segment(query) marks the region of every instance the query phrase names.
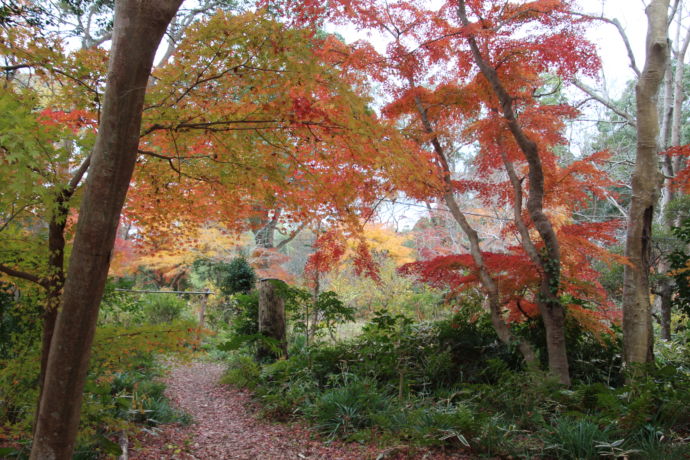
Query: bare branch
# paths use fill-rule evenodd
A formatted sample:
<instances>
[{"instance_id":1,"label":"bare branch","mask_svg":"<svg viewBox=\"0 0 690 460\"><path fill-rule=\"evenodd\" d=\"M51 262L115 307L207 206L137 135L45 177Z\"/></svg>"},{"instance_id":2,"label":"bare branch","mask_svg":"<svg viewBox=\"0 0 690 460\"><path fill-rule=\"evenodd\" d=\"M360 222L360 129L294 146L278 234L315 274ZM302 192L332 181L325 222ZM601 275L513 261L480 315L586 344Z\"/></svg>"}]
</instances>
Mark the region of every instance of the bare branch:
<instances>
[{"instance_id":1,"label":"bare branch","mask_svg":"<svg viewBox=\"0 0 690 460\"><path fill-rule=\"evenodd\" d=\"M284 240L281 241L276 247L278 250L284 247L288 244L305 228L306 224L307 223L302 223L298 228L291 232L289 237Z\"/></svg>"},{"instance_id":2,"label":"bare branch","mask_svg":"<svg viewBox=\"0 0 690 460\"><path fill-rule=\"evenodd\" d=\"M616 106L613 101L598 93L593 89L578 80L574 80L573 84L582 91L592 98L623 118L631 127L636 128L636 122L634 117Z\"/></svg>"},{"instance_id":3,"label":"bare branch","mask_svg":"<svg viewBox=\"0 0 690 460\"><path fill-rule=\"evenodd\" d=\"M570 14L593 20L600 21L615 26L625 46L630 62L630 67L635 73L638 78L641 73L637 65L635 57L628 37L623 27L618 19L611 19L604 16L603 15L597 16L571 11Z\"/></svg>"}]
</instances>

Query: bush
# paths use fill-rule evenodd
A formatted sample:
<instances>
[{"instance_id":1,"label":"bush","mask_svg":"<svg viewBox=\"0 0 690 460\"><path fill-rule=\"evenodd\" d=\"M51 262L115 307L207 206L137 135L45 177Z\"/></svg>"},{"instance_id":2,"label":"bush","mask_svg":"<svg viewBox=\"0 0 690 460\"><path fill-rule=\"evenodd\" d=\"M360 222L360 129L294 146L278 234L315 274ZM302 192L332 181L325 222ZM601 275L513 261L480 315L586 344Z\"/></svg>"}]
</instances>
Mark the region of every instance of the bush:
<instances>
[{"instance_id":1,"label":"bush","mask_svg":"<svg viewBox=\"0 0 690 460\"><path fill-rule=\"evenodd\" d=\"M156 363L156 356L169 353L183 353L189 351L194 339L194 330L191 323L177 323L172 325L156 326L142 326L135 328L101 327L97 329L84 393L78 441L75 458L102 458L106 454L116 455L115 448L120 449L111 441L118 433L135 430L135 423L153 426L163 423L176 422L189 422L189 417L171 408L163 395L164 385L154 380L161 376L161 369ZM21 458L26 453L28 442L20 443L31 438L31 429L38 390L37 385L40 361L40 353L37 342L33 347L26 349L16 358L3 363L0 367L0 424L3 428L3 433L17 448L15 454Z\"/></svg>"},{"instance_id":2,"label":"bush","mask_svg":"<svg viewBox=\"0 0 690 460\"><path fill-rule=\"evenodd\" d=\"M239 354L235 354L229 361L225 372L221 379L221 383L226 384L230 384L242 388L254 389L258 383L260 372L260 367L251 357Z\"/></svg>"},{"instance_id":3,"label":"bush","mask_svg":"<svg viewBox=\"0 0 690 460\"><path fill-rule=\"evenodd\" d=\"M523 369L520 355L499 341L486 314L470 305L450 318L432 323L414 323L407 317L382 310L377 312L358 337L338 343L317 343L309 347L294 347L289 359L258 367L248 358L237 370L236 380L251 375L250 381L269 415L285 419L301 414L311 420L319 431L329 437L362 441L375 439L384 444L403 443L410 446L439 446L452 445L488 455L549 458L683 458L688 449L684 442L690 432L690 412L686 409L690 394L690 382L684 345L679 342L664 349L660 363L647 376L628 385L621 384L625 378L619 368L620 344L616 335L599 338L575 328L568 329L575 336L572 349L573 371L577 376L572 388L565 388L543 371ZM519 332L537 337L535 324L525 324Z\"/></svg>"},{"instance_id":4,"label":"bush","mask_svg":"<svg viewBox=\"0 0 690 460\"><path fill-rule=\"evenodd\" d=\"M109 278L106 284L104 294L99 311L99 326L111 325L128 327L140 325L145 322L146 318L141 304L141 300L138 296L128 292L119 292L115 289L134 289L134 281L126 278Z\"/></svg>"},{"instance_id":5,"label":"bush","mask_svg":"<svg viewBox=\"0 0 690 460\"><path fill-rule=\"evenodd\" d=\"M547 433L546 440L547 444L546 449L556 452L557 458L580 460L594 460L600 458L600 451L597 446L608 441L608 430L587 419L583 419L577 420L566 417L561 417L553 420L552 429Z\"/></svg>"},{"instance_id":6,"label":"bush","mask_svg":"<svg viewBox=\"0 0 690 460\"><path fill-rule=\"evenodd\" d=\"M317 429L331 439L340 436L346 437L362 429L371 427L374 419L374 415L387 409L391 400L377 388L376 382L370 379L361 379L354 377L347 377L344 383L322 393L313 405L308 408L307 415L314 420Z\"/></svg>"},{"instance_id":7,"label":"bush","mask_svg":"<svg viewBox=\"0 0 690 460\"><path fill-rule=\"evenodd\" d=\"M187 306L186 300L173 294L147 294L141 297L141 305L147 322L151 324L157 324L170 323L181 318Z\"/></svg>"},{"instance_id":8,"label":"bush","mask_svg":"<svg viewBox=\"0 0 690 460\"><path fill-rule=\"evenodd\" d=\"M233 308L235 315L231 325L231 331L235 334L245 336L253 335L258 333L258 319L259 297L257 292L253 292L246 294L237 294L232 297L233 304Z\"/></svg>"},{"instance_id":9,"label":"bush","mask_svg":"<svg viewBox=\"0 0 690 460\"><path fill-rule=\"evenodd\" d=\"M192 266L192 278L197 281L195 284L200 285L206 282L211 282L220 288L222 295L227 296L240 293L244 294L248 293L253 289L256 282L256 274L244 257L233 258L229 263L206 259L199 259L194 262Z\"/></svg>"}]
</instances>

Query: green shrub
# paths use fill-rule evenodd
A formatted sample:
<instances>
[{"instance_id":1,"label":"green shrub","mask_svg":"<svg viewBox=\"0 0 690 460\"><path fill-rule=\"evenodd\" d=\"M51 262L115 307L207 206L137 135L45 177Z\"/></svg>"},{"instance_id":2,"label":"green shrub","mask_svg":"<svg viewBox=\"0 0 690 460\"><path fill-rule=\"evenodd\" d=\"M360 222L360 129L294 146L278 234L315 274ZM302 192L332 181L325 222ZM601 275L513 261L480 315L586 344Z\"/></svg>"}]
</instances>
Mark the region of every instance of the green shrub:
<instances>
[{"instance_id":1,"label":"green shrub","mask_svg":"<svg viewBox=\"0 0 690 460\"><path fill-rule=\"evenodd\" d=\"M221 383L233 385L242 388L254 389L258 383L260 374L260 367L252 358L246 355L239 354L235 354L228 362L226 371L221 379Z\"/></svg>"},{"instance_id":2,"label":"green shrub","mask_svg":"<svg viewBox=\"0 0 690 460\"><path fill-rule=\"evenodd\" d=\"M239 293L248 293L253 289L256 281L256 274L244 257L239 257L231 260L229 263L210 259L197 259L192 266L192 282L198 286L202 285L206 282L210 282L219 287L223 296L228 296Z\"/></svg>"},{"instance_id":3,"label":"green shrub","mask_svg":"<svg viewBox=\"0 0 690 460\"><path fill-rule=\"evenodd\" d=\"M156 380L162 374L155 357L161 354L188 351L194 334L191 322L171 325L153 326L142 326L134 328L101 327L97 330L84 393L76 458L102 458L107 454L114 456L115 446L112 441L119 433L137 429L134 424L156 425L162 423L188 421L188 417L171 408L163 395L164 385ZM37 385L40 361L38 343L25 349L16 358L0 362L0 424L7 442L19 446L17 454L21 459L27 453L38 390Z\"/></svg>"},{"instance_id":4,"label":"green shrub","mask_svg":"<svg viewBox=\"0 0 690 460\"><path fill-rule=\"evenodd\" d=\"M337 386L324 392L320 396L307 411L307 415L314 420L317 429L331 439L337 436L348 436L362 429L371 427L376 413L385 411L390 403L390 398L384 395L373 380L353 378L341 386Z\"/></svg>"},{"instance_id":5,"label":"green shrub","mask_svg":"<svg viewBox=\"0 0 690 460\"><path fill-rule=\"evenodd\" d=\"M342 342L294 346L289 359L261 366L256 382L256 392L268 414L284 419L300 414L306 416L325 436L361 441L375 439L385 445L400 443L411 446L453 446L471 449L472 453L523 458L618 458L680 458L688 450L682 444L690 429L690 413L687 409L690 387L683 346L664 351L663 363L626 386L618 364L620 347L617 335L601 341L576 328L569 332L583 334L574 343L572 356L580 356L572 367L580 373L572 388L565 388L544 371L523 369L520 355L499 341L487 316L471 306L450 318L432 323L415 323L403 316L379 310L359 336ZM516 330L520 333L537 326L527 324ZM256 365L247 357L246 367ZM253 372L241 372L243 377Z\"/></svg>"},{"instance_id":6,"label":"green shrub","mask_svg":"<svg viewBox=\"0 0 690 460\"><path fill-rule=\"evenodd\" d=\"M459 443L469 448L471 440L480 433L482 423L480 417L465 405L442 405L426 406L414 411L408 419L409 428L412 439L417 439L424 443L437 445L449 442Z\"/></svg>"},{"instance_id":7,"label":"green shrub","mask_svg":"<svg viewBox=\"0 0 690 460\"><path fill-rule=\"evenodd\" d=\"M232 297L233 307L235 315L231 325L231 330L234 334L247 336L257 334L258 332L258 313L259 297L257 292L244 293L237 294Z\"/></svg>"},{"instance_id":8,"label":"green shrub","mask_svg":"<svg viewBox=\"0 0 690 460\"><path fill-rule=\"evenodd\" d=\"M587 419L573 419L566 417L559 417L552 422L552 428L547 434L545 440L547 443L546 449L556 452L556 458L580 460L599 459L600 455L597 445L608 442L609 441L608 430Z\"/></svg>"},{"instance_id":9,"label":"green shrub","mask_svg":"<svg viewBox=\"0 0 690 460\"><path fill-rule=\"evenodd\" d=\"M157 324L170 323L178 319L180 319L187 306L186 300L173 294L147 294L141 297L141 305L147 322L151 324Z\"/></svg>"},{"instance_id":10,"label":"green shrub","mask_svg":"<svg viewBox=\"0 0 690 460\"><path fill-rule=\"evenodd\" d=\"M104 294L100 305L98 323L101 326L112 325L126 327L133 327L141 324L146 321L146 317L142 307L141 298L130 292L120 292L115 289L134 289L134 281L126 278L109 278L106 284Z\"/></svg>"}]
</instances>

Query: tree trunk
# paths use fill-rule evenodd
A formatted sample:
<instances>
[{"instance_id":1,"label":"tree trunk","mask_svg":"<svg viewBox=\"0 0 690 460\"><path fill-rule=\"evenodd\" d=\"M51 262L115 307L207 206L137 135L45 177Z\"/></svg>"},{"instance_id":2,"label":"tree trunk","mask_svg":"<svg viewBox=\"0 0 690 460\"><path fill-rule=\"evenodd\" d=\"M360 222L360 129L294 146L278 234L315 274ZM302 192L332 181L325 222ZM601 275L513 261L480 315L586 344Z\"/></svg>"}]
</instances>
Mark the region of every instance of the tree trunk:
<instances>
[{"instance_id":1,"label":"tree trunk","mask_svg":"<svg viewBox=\"0 0 690 460\"><path fill-rule=\"evenodd\" d=\"M657 294L660 300L660 316L661 338L665 340L670 340L671 338L672 297L674 291L672 279L667 279L663 281Z\"/></svg>"},{"instance_id":2,"label":"tree trunk","mask_svg":"<svg viewBox=\"0 0 690 460\"><path fill-rule=\"evenodd\" d=\"M259 315L258 322L259 332L267 337L277 340L280 350L279 354L264 344L259 344L257 351L257 360L276 359L282 356L287 356L286 325L284 301L277 291L276 284L280 280L262 279L259 283ZM282 209L277 208L272 217L263 221L263 226L255 232L255 242L257 246L266 249L274 249L275 232ZM268 265L258 268L269 269Z\"/></svg>"},{"instance_id":3,"label":"tree trunk","mask_svg":"<svg viewBox=\"0 0 690 460\"><path fill-rule=\"evenodd\" d=\"M659 127L657 100L657 94L665 72L668 55L668 33L667 16L669 0L652 0L646 11L648 22L646 62L636 87L637 105L637 143L636 164L632 179L632 195L626 237L626 247L625 254L631 264L624 268L623 307L624 356L626 365L650 362L653 358L653 344L649 279L651 227L662 178L659 172L657 155Z\"/></svg>"},{"instance_id":4,"label":"tree trunk","mask_svg":"<svg viewBox=\"0 0 690 460\"><path fill-rule=\"evenodd\" d=\"M537 302L546 330L549 370L563 385L570 385L570 379L565 337L565 310L558 297L560 286L560 247L554 228L543 210L544 192L544 174L537 144L527 135L518 121L513 105L513 100L500 80L495 68L491 66L482 53L474 36L468 34L467 39L475 62L484 77L490 85L500 105L497 109L502 114L512 135L528 163L529 191L526 207L532 221L544 245L544 253L538 255L537 262L540 269L541 278L539 297ZM458 15L463 25L468 27L469 21L467 15L465 1L458 0ZM528 244L533 247L531 240L523 238L523 245L529 255L530 251Z\"/></svg>"},{"instance_id":5,"label":"tree trunk","mask_svg":"<svg viewBox=\"0 0 690 460\"><path fill-rule=\"evenodd\" d=\"M36 416L34 422L34 430L37 423L41 397L43 390L51 343L54 332L62 290L65 281L64 268L64 256L65 242L64 233L67 214L66 206L60 206L57 213L64 212L62 221L55 214L51 219L49 226L48 244L49 248L49 276L45 286L46 294L45 309L43 313L43 324L39 379L38 383L39 391L39 396L36 406Z\"/></svg>"},{"instance_id":6,"label":"tree trunk","mask_svg":"<svg viewBox=\"0 0 690 460\"><path fill-rule=\"evenodd\" d=\"M280 280L268 279L263 279L259 281L259 333L277 342L280 351L275 350L265 344L259 343L257 350L257 360L262 361L267 360L273 360L283 357L287 357L286 324L284 302L278 291L276 284Z\"/></svg>"},{"instance_id":7,"label":"tree trunk","mask_svg":"<svg viewBox=\"0 0 690 460\"><path fill-rule=\"evenodd\" d=\"M201 335L205 327L206 311L208 300L210 293L207 288L207 294L202 295L200 307L199 312L198 326L197 333L197 340L201 341Z\"/></svg>"},{"instance_id":8,"label":"tree trunk","mask_svg":"<svg viewBox=\"0 0 690 460\"><path fill-rule=\"evenodd\" d=\"M481 285L487 297L493 327L502 343L508 346L516 343L526 362L529 367L536 367L538 363L536 355L531 345L523 340L516 340L511 333L503 317L503 313L498 286L486 267L481 249L479 237L476 231L469 223L458 205L453 192L451 170L448 164L444 150L438 138L434 135L431 140L433 148L442 167L446 189L443 198L454 219L460 226L470 242L470 254L478 272ZM424 128L428 134L434 134L433 125L429 119L427 110L420 98L416 95L415 100L416 107ZM410 79L410 89L414 88L414 82Z\"/></svg>"},{"instance_id":9,"label":"tree trunk","mask_svg":"<svg viewBox=\"0 0 690 460\"><path fill-rule=\"evenodd\" d=\"M168 24L179 7L181 0L120 0L116 3L113 38L103 108L99 130L82 205L60 309L52 339L31 454L33 460L69 460L72 456L78 428L83 391L100 302L103 293L119 218L136 160L145 90L156 50Z\"/></svg>"}]
</instances>

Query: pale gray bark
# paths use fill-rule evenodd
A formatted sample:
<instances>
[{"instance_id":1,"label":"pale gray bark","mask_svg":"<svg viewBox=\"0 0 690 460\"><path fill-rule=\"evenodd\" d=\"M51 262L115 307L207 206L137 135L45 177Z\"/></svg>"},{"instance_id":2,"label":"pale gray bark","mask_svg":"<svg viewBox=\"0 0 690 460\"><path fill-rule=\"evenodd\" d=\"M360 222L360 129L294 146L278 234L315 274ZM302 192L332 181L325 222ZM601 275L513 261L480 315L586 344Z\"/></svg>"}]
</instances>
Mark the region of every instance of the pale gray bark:
<instances>
[{"instance_id":1,"label":"pale gray bark","mask_svg":"<svg viewBox=\"0 0 690 460\"><path fill-rule=\"evenodd\" d=\"M669 0L653 0L646 9L648 24L645 67L641 73L636 87L637 103L637 143L636 164L632 180L632 195L626 237L626 249L625 254L630 263L624 270L623 314L624 356L626 364L644 363L653 359L652 349L653 345L649 278L650 260L651 226L662 180L658 165L658 148L659 122L657 102L657 94L663 79L668 58L668 18Z\"/></svg>"},{"instance_id":2,"label":"pale gray bark","mask_svg":"<svg viewBox=\"0 0 690 460\"><path fill-rule=\"evenodd\" d=\"M470 243L470 254L478 272L481 285L487 297L492 324L497 335L502 342L508 346L515 343L529 366L537 366L537 357L531 345L524 340L518 340L512 334L503 317L503 312L498 285L487 269L481 249L478 233L470 224L458 205L454 195L451 180L451 172L444 149L436 135L431 140L433 148L442 167L446 189L443 198L451 214L466 235ZM428 134L434 134L434 130L426 109L418 95L415 100L417 110L424 128ZM410 87L414 89L414 82L410 81Z\"/></svg>"}]
</instances>

